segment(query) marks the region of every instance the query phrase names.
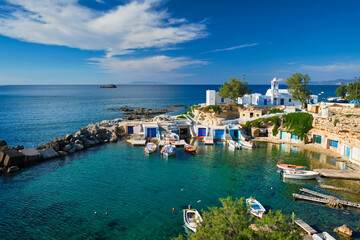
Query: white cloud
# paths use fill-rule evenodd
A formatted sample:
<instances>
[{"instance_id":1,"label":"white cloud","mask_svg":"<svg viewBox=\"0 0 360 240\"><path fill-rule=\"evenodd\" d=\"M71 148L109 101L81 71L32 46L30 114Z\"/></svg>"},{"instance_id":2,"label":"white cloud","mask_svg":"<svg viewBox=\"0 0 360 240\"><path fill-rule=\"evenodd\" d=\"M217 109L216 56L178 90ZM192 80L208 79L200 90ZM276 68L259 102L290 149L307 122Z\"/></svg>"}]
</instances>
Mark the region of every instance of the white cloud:
<instances>
[{"instance_id":1,"label":"white cloud","mask_svg":"<svg viewBox=\"0 0 360 240\"><path fill-rule=\"evenodd\" d=\"M171 18L169 13L165 10L158 10L158 5L162 0L131 1L124 5L120 5L111 10L106 12L102 12L79 5L77 0L5 0L8 13L0 15L0 34L13 38L29 42L52 45L58 45L87 50L102 50L106 51L108 56L120 54L127 54L137 49L165 47L207 36L205 24L199 23L188 23L186 19L182 18L177 19Z\"/></svg>"},{"instance_id":2,"label":"white cloud","mask_svg":"<svg viewBox=\"0 0 360 240\"><path fill-rule=\"evenodd\" d=\"M256 46L259 44L257 43L253 43L249 44L245 44L237 46L227 48L217 49L209 51L208 51L205 53L210 53L222 51L229 51L237 49L249 47Z\"/></svg>"},{"instance_id":3,"label":"white cloud","mask_svg":"<svg viewBox=\"0 0 360 240\"><path fill-rule=\"evenodd\" d=\"M320 72L356 72L360 71L360 63L352 62L354 63L335 63L327 65L303 65L303 68L308 70Z\"/></svg>"},{"instance_id":4,"label":"white cloud","mask_svg":"<svg viewBox=\"0 0 360 240\"><path fill-rule=\"evenodd\" d=\"M134 59L123 59L123 57L95 58L89 59L91 63L97 66L105 72L120 77L118 78L123 79L128 82L138 81L142 81L145 79L157 80L161 79L165 79L169 77L177 77L192 76L189 74L177 73L176 71L182 68L203 65L207 64L207 62L202 60L198 60L185 57L176 57L174 58L162 55L158 55L160 56L156 56Z\"/></svg>"}]
</instances>

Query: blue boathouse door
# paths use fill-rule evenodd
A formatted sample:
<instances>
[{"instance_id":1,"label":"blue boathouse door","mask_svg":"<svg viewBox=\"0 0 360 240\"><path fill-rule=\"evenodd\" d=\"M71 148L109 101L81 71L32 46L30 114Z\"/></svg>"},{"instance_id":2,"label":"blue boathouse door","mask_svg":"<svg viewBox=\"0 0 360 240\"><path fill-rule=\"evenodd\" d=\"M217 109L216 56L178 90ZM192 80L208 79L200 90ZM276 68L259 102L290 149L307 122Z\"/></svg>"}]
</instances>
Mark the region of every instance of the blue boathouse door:
<instances>
[{"instance_id":1,"label":"blue boathouse door","mask_svg":"<svg viewBox=\"0 0 360 240\"><path fill-rule=\"evenodd\" d=\"M128 126L128 134L132 134L135 132L133 130L133 126Z\"/></svg>"},{"instance_id":2,"label":"blue boathouse door","mask_svg":"<svg viewBox=\"0 0 360 240\"><path fill-rule=\"evenodd\" d=\"M215 139L220 139L224 138L224 130L215 130Z\"/></svg>"},{"instance_id":3,"label":"blue boathouse door","mask_svg":"<svg viewBox=\"0 0 360 240\"><path fill-rule=\"evenodd\" d=\"M206 136L206 128L198 128L198 136Z\"/></svg>"},{"instance_id":4,"label":"blue boathouse door","mask_svg":"<svg viewBox=\"0 0 360 240\"><path fill-rule=\"evenodd\" d=\"M156 128L147 128L147 137L156 137Z\"/></svg>"}]
</instances>

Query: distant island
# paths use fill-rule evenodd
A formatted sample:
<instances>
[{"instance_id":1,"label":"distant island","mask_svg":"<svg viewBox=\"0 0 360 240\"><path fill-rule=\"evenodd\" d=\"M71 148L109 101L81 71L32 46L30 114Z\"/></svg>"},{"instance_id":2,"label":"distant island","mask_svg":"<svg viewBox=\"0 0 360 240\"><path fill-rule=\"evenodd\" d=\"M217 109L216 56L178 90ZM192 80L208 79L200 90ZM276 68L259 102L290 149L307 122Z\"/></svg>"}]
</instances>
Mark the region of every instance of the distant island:
<instances>
[{"instance_id":1,"label":"distant island","mask_svg":"<svg viewBox=\"0 0 360 240\"><path fill-rule=\"evenodd\" d=\"M110 84L106 85L100 86L100 88L116 88L118 87L114 84Z\"/></svg>"}]
</instances>

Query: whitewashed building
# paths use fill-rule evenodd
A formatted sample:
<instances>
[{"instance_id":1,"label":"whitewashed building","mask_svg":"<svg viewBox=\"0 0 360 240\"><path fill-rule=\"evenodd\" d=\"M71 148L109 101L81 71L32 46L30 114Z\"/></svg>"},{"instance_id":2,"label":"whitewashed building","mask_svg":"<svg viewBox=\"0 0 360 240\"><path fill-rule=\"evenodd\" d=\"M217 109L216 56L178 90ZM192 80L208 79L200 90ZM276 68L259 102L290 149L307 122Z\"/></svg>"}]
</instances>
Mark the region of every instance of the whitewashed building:
<instances>
[{"instance_id":1,"label":"whitewashed building","mask_svg":"<svg viewBox=\"0 0 360 240\"><path fill-rule=\"evenodd\" d=\"M206 93L206 104L207 106L214 105L225 105L232 102L231 99L227 98L223 98L219 96L219 93L214 90L207 90Z\"/></svg>"},{"instance_id":2,"label":"whitewashed building","mask_svg":"<svg viewBox=\"0 0 360 240\"><path fill-rule=\"evenodd\" d=\"M293 100L291 95L288 90L289 89L279 89L279 82L280 81L275 78L271 81L271 88L267 90L266 94L264 95L263 95L259 93L248 94L242 97L243 98L238 98L238 104L259 105L273 105L296 106L300 106L302 102ZM311 94L309 103L315 104L318 103L318 96L316 95L312 95Z\"/></svg>"}]
</instances>

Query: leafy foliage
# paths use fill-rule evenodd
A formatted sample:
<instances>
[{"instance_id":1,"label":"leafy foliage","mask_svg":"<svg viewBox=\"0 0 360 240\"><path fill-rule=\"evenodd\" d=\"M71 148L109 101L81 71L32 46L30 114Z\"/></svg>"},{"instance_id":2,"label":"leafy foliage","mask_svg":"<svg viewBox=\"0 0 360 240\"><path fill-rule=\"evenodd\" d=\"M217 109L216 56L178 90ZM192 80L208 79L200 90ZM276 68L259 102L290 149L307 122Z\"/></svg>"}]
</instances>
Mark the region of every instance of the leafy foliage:
<instances>
[{"instance_id":1,"label":"leafy foliage","mask_svg":"<svg viewBox=\"0 0 360 240\"><path fill-rule=\"evenodd\" d=\"M303 140L308 132L312 129L313 117L311 114L303 112L298 112L300 113L291 113L283 115L283 125L286 129L286 131L298 136L301 140Z\"/></svg>"},{"instance_id":2,"label":"leafy foliage","mask_svg":"<svg viewBox=\"0 0 360 240\"><path fill-rule=\"evenodd\" d=\"M346 94L347 92L346 99L349 100L355 100L355 99L359 100L360 98L360 84L356 83L349 83L346 88ZM356 88L358 88L357 91L357 99L356 96Z\"/></svg>"},{"instance_id":3,"label":"leafy foliage","mask_svg":"<svg viewBox=\"0 0 360 240\"><path fill-rule=\"evenodd\" d=\"M288 217L284 216L279 210L275 212L271 211L261 220L252 216L249 212L245 205L245 200L244 198L232 200L231 196L225 199L220 199L223 207L213 207L209 208L209 211L203 211L202 214L204 221L199 227L196 233L189 235L188 239L195 240L230 239L228 240L237 239L296 239L294 240L301 239L301 235L296 231L295 226L290 222ZM252 224L256 225L257 230L256 231L252 228L248 227ZM185 239L180 235L177 239L178 240Z\"/></svg>"},{"instance_id":4,"label":"leafy foliage","mask_svg":"<svg viewBox=\"0 0 360 240\"><path fill-rule=\"evenodd\" d=\"M186 117L182 115L178 115L177 118L180 119L188 119Z\"/></svg>"},{"instance_id":5,"label":"leafy foliage","mask_svg":"<svg viewBox=\"0 0 360 240\"><path fill-rule=\"evenodd\" d=\"M191 112L194 112L194 110L202 106L200 105L195 105L191 106L190 110L191 108Z\"/></svg>"},{"instance_id":6,"label":"leafy foliage","mask_svg":"<svg viewBox=\"0 0 360 240\"><path fill-rule=\"evenodd\" d=\"M333 121L334 126L336 126L338 122L339 123L340 122L338 118L335 118L334 123Z\"/></svg>"},{"instance_id":7,"label":"leafy foliage","mask_svg":"<svg viewBox=\"0 0 360 240\"><path fill-rule=\"evenodd\" d=\"M220 86L219 92L219 96L223 97L224 98L228 98L232 99L232 103L235 104L235 102L238 97L242 97L246 94L250 94L252 89L248 88L248 83L245 81L241 81L240 79L232 77L229 82L230 83L225 82L221 88Z\"/></svg>"},{"instance_id":8,"label":"leafy foliage","mask_svg":"<svg viewBox=\"0 0 360 240\"><path fill-rule=\"evenodd\" d=\"M272 109L271 109L268 114L279 113L283 113L284 111L280 109L276 108Z\"/></svg>"},{"instance_id":9,"label":"leafy foliage","mask_svg":"<svg viewBox=\"0 0 360 240\"><path fill-rule=\"evenodd\" d=\"M187 114L189 115L189 116L193 118L196 116L191 112Z\"/></svg>"},{"instance_id":10,"label":"leafy foliage","mask_svg":"<svg viewBox=\"0 0 360 240\"><path fill-rule=\"evenodd\" d=\"M300 73L296 73L286 80L286 84L289 88L289 92L291 93L293 100L297 101L298 100L302 103L303 107L304 108L305 108L308 101L310 99L311 91L308 90L308 84L311 79L307 74L304 75Z\"/></svg>"},{"instance_id":11,"label":"leafy foliage","mask_svg":"<svg viewBox=\"0 0 360 240\"><path fill-rule=\"evenodd\" d=\"M265 124L269 122L272 122L274 126L272 132L273 135L276 136L278 132L278 128L280 127L281 122L279 117L277 116L273 116L275 117L261 118L255 120L249 121L248 120L245 124L245 128L248 130L250 130L251 127L260 127L260 124L263 123Z\"/></svg>"},{"instance_id":12,"label":"leafy foliage","mask_svg":"<svg viewBox=\"0 0 360 240\"><path fill-rule=\"evenodd\" d=\"M211 106L206 106L203 111L205 112L209 112L207 111L212 110L216 113L218 113L220 110L220 106L218 105L209 105Z\"/></svg>"},{"instance_id":13,"label":"leafy foliage","mask_svg":"<svg viewBox=\"0 0 360 240\"><path fill-rule=\"evenodd\" d=\"M343 85L342 85L338 87L335 92L336 95L344 99L346 95L346 90L347 86Z\"/></svg>"}]
</instances>

